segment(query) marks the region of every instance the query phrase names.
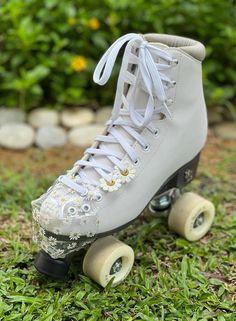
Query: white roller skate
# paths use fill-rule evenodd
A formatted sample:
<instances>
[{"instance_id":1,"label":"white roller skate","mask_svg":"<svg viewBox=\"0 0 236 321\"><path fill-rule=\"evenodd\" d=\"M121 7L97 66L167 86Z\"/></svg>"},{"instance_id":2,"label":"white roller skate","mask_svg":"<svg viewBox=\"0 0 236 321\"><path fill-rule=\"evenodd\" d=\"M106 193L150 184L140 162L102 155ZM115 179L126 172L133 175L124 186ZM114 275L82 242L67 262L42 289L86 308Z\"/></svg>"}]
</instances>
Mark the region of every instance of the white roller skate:
<instances>
[{"instance_id":1,"label":"white roller skate","mask_svg":"<svg viewBox=\"0 0 236 321\"><path fill-rule=\"evenodd\" d=\"M181 189L194 178L198 163L199 155L207 136L207 119L201 77L201 63L205 55L204 46L199 42L181 37L159 34L149 34L143 35L131 33L119 38L103 55L94 72L94 81L103 86L109 79L117 56L122 46L126 44L119 76L112 115L102 134L96 137L93 145L85 151L85 156L75 163L74 167L64 175L60 176L49 190L37 200L33 201L33 239L42 249L38 255L35 264L39 271L55 278L63 278L68 272L71 256L83 248L87 249L83 262L83 272L104 287L113 278L113 285L120 283L130 272L134 259L134 254L131 248L113 237L112 234L126 227L137 218L148 204L152 213L167 212L169 227L190 241L198 240L208 232L214 217L214 206L208 201L192 193L181 194Z\"/></svg>"}]
</instances>

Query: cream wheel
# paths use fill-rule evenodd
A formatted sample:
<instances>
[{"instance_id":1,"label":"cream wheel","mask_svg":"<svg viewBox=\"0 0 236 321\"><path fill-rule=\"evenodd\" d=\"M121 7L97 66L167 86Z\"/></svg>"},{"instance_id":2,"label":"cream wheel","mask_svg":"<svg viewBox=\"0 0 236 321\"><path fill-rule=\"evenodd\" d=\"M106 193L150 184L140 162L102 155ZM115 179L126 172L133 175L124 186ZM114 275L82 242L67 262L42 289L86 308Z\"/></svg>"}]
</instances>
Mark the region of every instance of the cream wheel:
<instances>
[{"instance_id":1,"label":"cream wheel","mask_svg":"<svg viewBox=\"0 0 236 321\"><path fill-rule=\"evenodd\" d=\"M134 259L134 253L131 247L125 244L112 236L106 236L108 237L101 238L95 241L89 248L84 258L83 263L83 270L84 274L88 276L102 286L105 287L113 277L113 286L114 286L120 283L126 278L130 271L133 265Z\"/></svg>"},{"instance_id":2,"label":"cream wheel","mask_svg":"<svg viewBox=\"0 0 236 321\"><path fill-rule=\"evenodd\" d=\"M185 238L190 241L195 241L201 239L209 230L212 224L215 214L215 209L213 204L209 201L196 194L188 192L189 193L185 193L178 198L174 204L171 210L168 218L168 222L169 228Z\"/></svg>"}]
</instances>

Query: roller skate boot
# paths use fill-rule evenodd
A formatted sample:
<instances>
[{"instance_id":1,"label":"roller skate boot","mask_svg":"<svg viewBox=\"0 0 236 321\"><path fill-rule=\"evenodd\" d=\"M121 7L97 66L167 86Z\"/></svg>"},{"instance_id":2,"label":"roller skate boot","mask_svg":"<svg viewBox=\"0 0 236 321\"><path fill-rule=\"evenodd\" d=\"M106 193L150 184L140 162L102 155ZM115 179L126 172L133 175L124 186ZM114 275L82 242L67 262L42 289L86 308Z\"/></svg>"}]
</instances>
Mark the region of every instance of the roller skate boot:
<instances>
[{"instance_id":1,"label":"roller skate boot","mask_svg":"<svg viewBox=\"0 0 236 321\"><path fill-rule=\"evenodd\" d=\"M168 217L169 228L191 241L198 240L208 232L214 217L214 206L208 201L193 193L182 194L182 188L194 179L197 168L200 153L205 143L207 135L207 117L202 85L201 64L205 55L205 48L200 42L182 37L160 34L149 34L143 35L131 33L124 36L115 41L102 57L94 71L94 81L102 86L108 81L120 49L125 46L122 63L119 74L112 115L106 124L103 133L95 138L94 144L86 150L83 158L75 163L73 168L58 178L50 189L38 199L32 202L33 210L33 239L41 249L36 259L35 265L38 271L55 278L64 278L69 270L71 257L76 254L80 255L82 248L86 253L83 259L83 272L104 287L111 281L115 286L124 280L131 270L134 260L134 253L131 247L116 239L113 234L128 226L147 208L154 213L165 213Z\"/></svg>"}]
</instances>

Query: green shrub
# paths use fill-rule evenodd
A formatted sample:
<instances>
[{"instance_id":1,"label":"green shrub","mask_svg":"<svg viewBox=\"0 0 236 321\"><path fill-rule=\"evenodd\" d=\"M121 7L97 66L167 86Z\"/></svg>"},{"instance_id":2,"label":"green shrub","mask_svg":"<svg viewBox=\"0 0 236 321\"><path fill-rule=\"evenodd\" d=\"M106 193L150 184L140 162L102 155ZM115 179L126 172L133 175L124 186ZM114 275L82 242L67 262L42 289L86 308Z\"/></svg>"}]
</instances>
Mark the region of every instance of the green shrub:
<instances>
[{"instance_id":1,"label":"green shrub","mask_svg":"<svg viewBox=\"0 0 236 321\"><path fill-rule=\"evenodd\" d=\"M187 36L198 39L206 45L207 51L207 58L204 64L203 74L207 101L208 105L220 105L230 107L235 98L236 88L236 7L234 2L229 0L213 0L209 1L199 0L139 0L135 1L125 0L103 0L99 1L63 0L0 0L0 103L8 106L15 105L28 109L38 105L48 103L53 105L95 103L103 104L112 103L117 72L117 67L109 84L102 90L97 88L92 82L92 73L100 56L115 39L123 34L130 32L154 32L175 34Z\"/></svg>"}]
</instances>

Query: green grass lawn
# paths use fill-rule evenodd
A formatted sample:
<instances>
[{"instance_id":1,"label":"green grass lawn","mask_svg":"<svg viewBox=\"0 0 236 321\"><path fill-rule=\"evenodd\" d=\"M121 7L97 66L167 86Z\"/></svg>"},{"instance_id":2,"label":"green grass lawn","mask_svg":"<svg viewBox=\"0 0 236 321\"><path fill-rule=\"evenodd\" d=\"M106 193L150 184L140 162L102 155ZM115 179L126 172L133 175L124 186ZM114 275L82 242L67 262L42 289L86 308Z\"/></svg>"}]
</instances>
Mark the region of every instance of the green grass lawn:
<instances>
[{"instance_id":1,"label":"green grass lawn","mask_svg":"<svg viewBox=\"0 0 236 321\"><path fill-rule=\"evenodd\" d=\"M40 195L60 172L71 166L81 152L70 148L62 151L44 152L37 150L31 150L23 154L0 150L0 266L0 320L34 321L111 320L171 320L197 321L203 320L236 321L236 161L236 142L221 142L212 136L203 154L197 178L188 188L197 192L213 201L218 211L212 231L199 242L190 243L170 232L165 218L155 218L144 214L136 223L120 233L118 237L134 248L136 258L133 269L126 281L117 287L113 288L108 286L105 290L82 274L79 258L74 264L66 281L54 281L38 274L33 266L34 256L38 250L31 242L31 200Z\"/></svg>"}]
</instances>

